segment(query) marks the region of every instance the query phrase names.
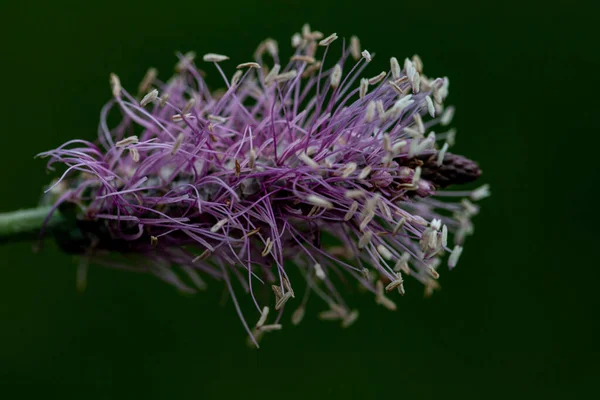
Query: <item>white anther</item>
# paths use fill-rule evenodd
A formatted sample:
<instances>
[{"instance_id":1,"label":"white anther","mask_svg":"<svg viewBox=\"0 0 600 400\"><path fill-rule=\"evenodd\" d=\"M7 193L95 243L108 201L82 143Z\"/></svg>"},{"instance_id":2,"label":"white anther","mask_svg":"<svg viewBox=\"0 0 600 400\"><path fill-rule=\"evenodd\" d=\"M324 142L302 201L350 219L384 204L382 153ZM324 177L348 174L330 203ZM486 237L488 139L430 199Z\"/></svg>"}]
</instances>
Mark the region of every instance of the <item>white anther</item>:
<instances>
[{"instance_id":1,"label":"white anther","mask_svg":"<svg viewBox=\"0 0 600 400\"><path fill-rule=\"evenodd\" d=\"M116 142L116 147L122 148L132 144L137 144L139 141L137 136L133 135Z\"/></svg>"},{"instance_id":2,"label":"white anther","mask_svg":"<svg viewBox=\"0 0 600 400\"><path fill-rule=\"evenodd\" d=\"M359 204L357 201L354 201L349 208L347 212L344 217L344 221L349 221L355 214L358 208Z\"/></svg>"},{"instance_id":3,"label":"white anther","mask_svg":"<svg viewBox=\"0 0 600 400\"><path fill-rule=\"evenodd\" d=\"M157 89L154 89L145 95L140 102L140 105L143 107L157 99L159 93Z\"/></svg>"},{"instance_id":4,"label":"white anther","mask_svg":"<svg viewBox=\"0 0 600 400\"><path fill-rule=\"evenodd\" d=\"M476 189L471 193L470 198L475 201L477 201L490 196L491 195L490 190L489 184L485 184Z\"/></svg>"},{"instance_id":5,"label":"white anther","mask_svg":"<svg viewBox=\"0 0 600 400\"><path fill-rule=\"evenodd\" d=\"M325 273L322 267L319 263L315 263L314 266L316 276L321 280L324 280L326 277Z\"/></svg>"},{"instance_id":6,"label":"white anther","mask_svg":"<svg viewBox=\"0 0 600 400\"><path fill-rule=\"evenodd\" d=\"M229 59L229 57L228 56L212 53L208 53L203 56L203 60L206 62L221 62Z\"/></svg>"},{"instance_id":7,"label":"white anther","mask_svg":"<svg viewBox=\"0 0 600 400\"><path fill-rule=\"evenodd\" d=\"M461 255L463 250L462 246L458 245L456 245L449 256L448 263L449 268L454 268L456 265L460 256Z\"/></svg>"},{"instance_id":8,"label":"white anther","mask_svg":"<svg viewBox=\"0 0 600 400\"><path fill-rule=\"evenodd\" d=\"M342 69L340 65L336 64L331 75L331 86L334 90L338 87L341 80L342 74Z\"/></svg>"},{"instance_id":9,"label":"white anther","mask_svg":"<svg viewBox=\"0 0 600 400\"><path fill-rule=\"evenodd\" d=\"M363 234L360 238L358 244L358 248L361 249L362 249L367 246L370 242L372 238L372 233L371 231L367 231L363 233Z\"/></svg>"},{"instance_id":10,"label":"white anther","mask_svg":"<svg viewBox=\"0 0 600 400\"><path fill-rule=\"evenodd\" d=\"M334 33L321 40L319 43L320 46L327 46L337 39L338 37L336 33Z\"/></svg>"},{"instance_id":11,"label":"white anther","mask_svg":"<svg viewBox=\"0 0 600 400\"><path fill-rule=\"evenodd\" d=\"M306 197L307 202L316 206L321 207L326 209L330 209L334 208L333 204L328 200L316 195L311 194Z\"/></svg>"},{"instance_id":12,"label":"white anther","mask_svg":"<svg viewBox=\"0 0 600 400\"><path fill-rule=\"evenodd\" d=\"M392 75L394 79L399 79L401 74L401 69L399 64L397 58L393 57L390 58L390 63Z\"/></svg>"},{"instance_id":13,"label":"white anther","mask_svg":"<svg viewBox=\"0 0 600 400\"><path fill-rule=\"evenodd\" d=\"M228 220L226 217L225 219L219 220L216 224L211 227L210 231L213 233L215 233L219 231L228 221Z\"/></svg>"},{"instance_id":14,"label":"white anther","mask_svg":"<svg viewBox=\"0 0 600 400\"><path fill-rule=\"evenodd\" d=\"M247 62L239 64L238 64L236 68L238 69L247 68L251 68L260 69L261 67L258 63L254 62Z\"/></svg>"}]
</instances>

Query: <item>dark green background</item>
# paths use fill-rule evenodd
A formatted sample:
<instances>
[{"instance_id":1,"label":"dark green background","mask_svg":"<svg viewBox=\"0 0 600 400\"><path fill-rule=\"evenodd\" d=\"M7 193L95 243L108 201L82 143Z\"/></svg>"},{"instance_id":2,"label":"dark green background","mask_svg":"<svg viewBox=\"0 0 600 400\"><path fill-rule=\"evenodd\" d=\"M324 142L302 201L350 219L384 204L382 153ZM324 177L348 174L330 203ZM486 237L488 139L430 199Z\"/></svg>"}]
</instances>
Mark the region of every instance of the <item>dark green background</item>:
<instances>
[{"instance_id":1,"label":"dark green background","mask_svg":"<svg viewBox=\"0 0 600 400\"><path fill-rule=\"evenodd\" d=\"M33 155L73 138L95 139L99 110L110 95L107 75L114 70L127 88L136 87L148 66L157 66L163 78L172 71L175 50L225 53L234 59L225 65L230 74L237 62L248 61L259 40L272 35L287 50L290 36L307 20L315 29L344 36L359 35L365 47L379 54L368 71L375 76L393 54L401 58L419 53L429 75L448 75L451 80L449 101L457 106L458 151L479 161L494 193L476 219L476 235L469 239L457 270L441 275L442 291L425 301L418 286L412 284L395 314L374 305L371 297L350 299L362 312L355 327L345 330L310 316L299 327L285 326L283 331L268 336L259 352L246 348L244 332L230 303L220 308L222 289L214 283L208 292L189 299L151 278L93 267L85 295L75 293L75 263L50 242L42 254L32 254L30 243L0 247L0 393L17 394L88 398L338 398L458 398L462 399L594 397L594 380L598 380L597 266L598 226L595 220L598 165L597 113L599 56L597 42L598 8L591 2L565 1L544 2L506 1L497 6L484 1L371 1L193 1L107 1L97 2L2 2L0 8L1 134L2 142L0 211L36 206L42 187L50 178Z\"/></svg>"}]
</instances>

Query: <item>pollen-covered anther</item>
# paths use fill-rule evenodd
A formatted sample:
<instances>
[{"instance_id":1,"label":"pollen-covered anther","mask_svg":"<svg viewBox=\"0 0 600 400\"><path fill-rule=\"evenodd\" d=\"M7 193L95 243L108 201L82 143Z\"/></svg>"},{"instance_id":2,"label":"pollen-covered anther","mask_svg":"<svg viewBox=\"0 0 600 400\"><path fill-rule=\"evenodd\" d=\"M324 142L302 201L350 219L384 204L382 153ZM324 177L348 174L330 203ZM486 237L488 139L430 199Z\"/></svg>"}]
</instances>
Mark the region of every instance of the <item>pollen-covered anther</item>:
<instances>
[{"instance_id":1,"label":"pollen-covered anther","mask_svg":"<svg viewBox=\"0 0 600 400\"><path fill-rule=\"evenodd\" d=\"M222 124L226 122L227 122L228 118L211 114L208 114L206 118L212 123L215 124Z\"/></svg>"},{"instance_id":2,"label":"pollen-covered anther","mask_svg":"<svg viewBox=\"0 0 600 400\"><path fill-rule=\"evenodd\" d=\"M362 249L366 247L371 241L373 235L372 231L368 230L369 231L365 231L361 237L359 238L358 247L360 249Z\"/></svg>"},{"instance_id":3,"label":"pollen-covered anther","mask_svg":"<svg viewBox=\"0 0 600 400\"><path fill-rule=\"evenodd\" d=\"M183 114L184 115L189 113L192 109L196 103L196 102L195 98L190 98L183 108L181 114Z\"/></svg>"},{"instance_id":4,"label":"pollen-covered anther","mask_svg":"<svg viewBox=\"0 0 600 400\"><path fill-rule=\"evenodd\" d=\"M391 300L385 296L383 282L379 280L378 280L376 284L376 303L383 306L392 311L395 311L397 308L396 304Z\"/></svg>"},{"instance_id":5,"label":"pollen-covered anther","mask_svg":"<svg viewBox=\"0 0 600 400\"><path fill-rule=\"evenodd\" d=\"M454 268L456 266L460 256L461 255L463 250L462 246L458 245L456 245L452 251L449 257L448 261L448 265L450 269Z\"/></svg>"},{"instance_id":6,"label":"pollen-covered anther","mask_svg":"<svg viewBox=\"0 0 600 400\"><path fill-rule=\"evenodd\" d=\"M375 114L376 105L374 101L370 101L367 106L365 114L365 121L368 123L372 122L374 120Z\"/></svg>"},{"instance_id":7,"label":"pollen-covered anther","mask_svg":"<svg viewBox=\"0 0 600 400\"><path fill-rule=\"evenodd\" d=\"M237 70L232 77L231 82L231 86L237 86L240 81L240 80L243 75L243 71L241 70Z\"/></svg>"},{"instance_id":8,"label":"pollen-covered anther","mask_svg":"<svg viewBox=\"0 0 600 400\"><path fill-rule=\"evenodd\" d=\"M345 308L339 305L332 302L333 303L329 303L330 309L322 312L318 315L319 319L328 321L343 320L347 316L348 312Z\"/></svg>"},{"instance_id":9,"label":"pollen-covered anther","mask_svg":"<svg viewBox=\"0 0 600 400\"><path fill-rule=\"evenodd\" d=\"M283 83L293 79L297 76L297 71L295 70L292 70L279 74L274 77L274 81L279 83Z\"/></svg>"},{"instance_id":10,"label":"pollen-covered anther","mask_svg":"<svg viewBox=\"0 0 600 400\"><path fill-rule=\"evenodd\" d=\"M151 244L152 247L156 247L158 244L158 237L154 236L152 236L150 237L151 241L150 240Z\"/></svg>"},{"instance_id":11,"label":"pollen-covered anther","mask_svg":"<svg viewBox=\"0 0 600 400\"><path fill-rule=\"evenodd\" d=\"M439 166L441 166L442 165L447 151L449 146L449 145L446 141L442 147L442 148L438 153L436 160L436 164Z\"/></svg>"},{"instance_id":12,"label":"pollen-covered anther","mask_svg":"<svg viewBox=\"0 0 600 400\"><path fill-rule=\"evenodd\" d=\"M364 99L367 93L368 89L369 83L368 79L364 78L362 78L360 82L359 91L359 95L360 99Z\"/></svg>"},{"instance_id":13,"label":"pollen-covered anther","mask_svg":"<svg viewBox=\"0 0 600 400\"><path fill-rule=\"evenodd\" d=\"M489 184L485 184L472 191L470 197L472 200L477 201L485 198L490 196L491 195L490 191L490 187Z\"/></svg>"},{"instance_id":14,"label":"pollen-covered anther","mask_svg":"<svg viewBox=\"0 0 600 400\"><path fill-rule=\"evenodd\" d=\"M396 279L392 280L385 288L386 291L389 292L397 288L400 294L403 295L405 294L404 286L403 285L404 281L400 272L397 271L395 275L396 275Z\"/></svg>"},{"instance_id":15,"label":"pollen-covered anther","mask_svg":"<svg viewBox=\"0 0 600 400\"><path fill-rule=\"evenodd\" d=\"M300 306L293 312L291 317L291 321L293 325L298 325L303 319L305 314L305 310L304 306Z\"/></svg>"},{"instance_id":16,"label":"pollen-covered anther","mask_svg":"<svg viewBox=\"0 0 600 400\"><path fill-rule=\"evenodd\" d=\"M293 297L293 292L289 291L288 291L284 294L282 291L280 286L276 285L272 285L272 288L274 292L276 297L276 301L275 310L278 310L282 308L289 299Z\"/></svg>"},{"instance_id":17,"label":"pollen-covered anther","mask_svg":"<svg viewBox=\"0 0 600 400\"><path fill-rule=\"evenodd\" d=\"M439 279L439 274L433 266L429 265L428 267L427 265L427 271L433 279Z\"/></svg>"},{"instance_id":18,"label":"pollen-covered anther","mask_svg":"<svg viewBox=\"0 0 600 400\"><path fill-rule=\"evenodd\" d=\"M186 119L190 119L193 117L191 113L186 113L188 114L174 114L171 118L172 121L175 122L181 122L185 120Z\"/></svg>"},{"instance_id":19,"label":"pollen-covered anther","mask_svg":"<svg viewBox=\"0 0 600 400\"><path fill-rule=\"evenodd\" d=\"M268 325L264 325L259 328L260 331L262 332L266 332L277 331L282 329L282 325L280 324L272 324Z\"/></svg>"},{"instance_id":20,"label":"pollen-covered anther","mask_svg":"<svg viewBox=\"0 0 600 400\"><path fill-rule=\"evenodd\" d=\"M306 197L306 201L310 204L312 204L315 206L327 209L333 209L334 207L332 203L328 200L320 196L311 194Z\"/></svg>"},{"instance_id":21,"label":"pollen-covered anther","mask_svg":"<svg viewBox=\"0 0 600 400\"><path fill-rule=\"evenodd\" d=\"M321 40L320 39L319 45L322 46L327 46L337 39L338 37L336 33L333 33L327 37Z\"/></svg>"},{"instance_id":22,"label":"pollen-covered anther","mask_svg":"<svg viewBox=\"0 0 600 400\"><path fill-rule=\"evenodd\" d=\"M137 144L139 141L138 136L134 135L133 135L119 141L115 143L116 147L123 148L133 144Z\"/></svg>"},{"instance_id":23,"label":"pollen-covered anther","mask_svg":"<svg viewBox=\"0 0 600 400\"><path fill-rule=\"evenodd\" d=\"M342 69L340 65L336 64L330 78L331 82L331 86L334 90L335 89L339 86L341 80L342 74Z\"/></svg>"},{"instance_id":24,"label":"pollen-covered anther","mask_svg":"<svg viewBox=\"0 0 600 400\"><path fill-rule=\"evenodd\" d=\"M120 98L122 89L121 83L119 78L116 74L112 73L111 73L109 79L112 93L115 98Z\"/></svg>"},{"instance_id":25,"label":"pollen-covered anther","mask_svg":"<svg viewBox=\"0 0 600 400\"><path fill-rule=\"evenodd\" d=\"M407 275L410 275L410 269L408 265L408 261L410 260L411 256L407 253L403 253L400 258L396 262L394 267L394 271L398 272L401 271Z\"/></svg>"},{"instance_id":26,"label":"pollen-covered anther","mask_svg":"<svg viewBox=\"0 0 600 400\"><path fill-rule=\"evenodd\" d=\"M305 55L295 55L291 57L291 60L294 61L304 62L308 64L311 64L315 62L316 60L314 57Z\"/></svg>"},{"instance_id":27,"label":"pollen-covered anther","mask_svg":"<svg viewBox=\"0 0 600 400\"><path fill-rule=\"evenodd\" d=\"M361 57L361 48L360 41L358 37L353 35L350 39L350 53L354 60L359 60Z\"/></svg>"},{"instance_id":28,"label":"pollen-covered anther","mask_svg":"<svg viewBox=\"0 0 600 400\"><path fill-rule=\"evenodd\" d=\"M139 85L138 87L138 91L141 95L141 93L146 93L150 87L156 79L158 74L158 72L156 68L149 68L146 73Z\"/></svg>"},{"instance_id":29,"label":"pollen-covered anther","mask_svg":"<svg viewBox=\"0 0 600 400\"><path fill-rule=\"evenodd\" d=\"M390 60L390 64L392 75L394 79L399 79L401 74L401 70L400 66L396 57L391 57Z\"/></svg>"},{"instance_id":30,"label":"pollen-covered anther","mask_svg":"<svg viewBox=\"0 0 600 400\"><path fill-rule=\"evenodd\" d=\"M355 199L360 198L365 196L366 194L367 193L362 190L357 189L353 190L347 190L344 194L345 197L351 199Z\"/></svg>"},{"instance_id":31,"label":"pollen-covered anther","mask_svg":"<svg viewBox=\"0 0 600 400\"><path fill-rule=\"evenodd\" d=\"M129 151L131 156L132 161L136 162L136 163L140 161L140 154L137 148L133 147L129 147Z\"/></svg>"},{"instance_id":32,"label":"pollen-covered anther","mask_svg":"<svg viewBox=\"0 0 600 400\"><path fill-rule=\"evenodd\" d=\"M352 310L351 312L347 313L345 317L343 317L342 322L341 324L342 328L347 328L351 326L358 319L359 315L359 314L358 310Z\"/></svg>"},{"instance_id":33,"label":"pollen-covered anther","mask_svg":"<svg viewBox=\"0 0 600 400\"><path fill-rule=\"evenodd\" d=\"M387 247L381 244L377 246L377 250L382 257L386 260L392 260L393 256L392 254Z\"/></svg>"},{"instance_id":34,"label":"pollen-covered anther","mask_svg":"<svg viewBox=\"0 0 600 400\"><path fill-rule=\"evenodd\" d=\"M442 115L440 119L440 123L442 126L446 126L450 124L453 118L455 111L454 107L451 106L446 108Z\"/></svg>"},{"instance_id":35,"label":"pollen-covered anther","mask_svg":"<svg viewBox=\"0 0 600 400\"><path fill-rule=\"evenodd\" d=\"M228 218L225 218L220 220L212 226L210 230L212 233L216 233L217 232L228 222Z\"/></svg>"},{"instance_id":36,"label":"pollen-covered anther","mask_svg":"<svg viewBox=\"0 0 600 400\"><path fill-rule=\"evenodd\" d=\"M347 178L355 172L357 168L357 164L354 162L348 162L348 163L344 165L342 169L340 170L340 174L343 178Z\"/></svg>"},{"instance_id":37,"label":"pollen-covered anther","mask_svg":"<svg viewBox=\"0 0 600 400\"><path fill-rule=\"evenodd\" d=\"M256 152L252 148L249 152L249 156L248 167L252 169L254 169L256 165L256 157L257 159Z\"/></svg>"},{"instance_id":38,"label":"pollen-covered anther","mask_svg":"<svg viewBox=\"0 0 600 400\"><path fill-rule=\"evenodd\" d=\"M369 51L365 49L361 53L362 57L367 61L365 62L370 62L372 59L372 57Z\"/></svg>"},{"instance_id":39,"label":"pollen-covered anther","mask_svg":"<svg viewBox=\"0 0 600 400\"><path fill-rule=\"evenodd\" d=\"M220 62L224 61L229 60L229 57L224 55L213 53L208 53L203 56L203 61L208 62Z\"/></svg>"},{"instance_id":40,"label":"pollen-covered anther","mask_svg":"<svg viewBox=\"0 0 600 400\"><path fill-rule=\"evenodd\" d=\"M185 134L182 132L180 132L177 137L173 145L173 147L171 151L171 155L175 155L179 150L181 147L183 143L185 138Z\"/></svg>"},{"instance_id":41,"label":"pollen-covered anther","mask_svg":"<svg viewBox=\"0 0 600 400\"><path fill-rule=\"evenodd\" d=\"M372 168L370 165L366 165L361 171L358 177L359 180L363 180L367 178L370 174L372 170Z\"/></svg>"},{"instance_id":42,"label":"pollen-covered anther","mask_svg":"<svg viewBox=\"0 0 600 400\"><path fill-rule=\"evenodd\" d=\"M268 237L265 243L265 247L262 252L261 254L264 258L265 257L271 252L273 246L273 242L270 237Z\"/></svg>"},{"instance_id":43,"label":"pollen-covered anther","mask_svg":"<svg viewBox=\"0 0 600 400\"><path fill-rule=\"evenodd\" d=\"M299 47L303 44L303 40L302 36L298 33L294 33L291 38L291 44L293 48L295 48Z\"/></svg>"},{"instance_id":44,"label":"pollen-covered anther","mask_svg":"<svg viewBox=\"0 0 600 400\"><path fill-rule=\"evenodd\" d=\"M324 280L326 277L326 275L322 267L319 263L317 263L315 264L314 265L315 274L320 280Z\"/></svg>"},{"instance_id":45,"label":"pollen-covered anther","mask_svg":"<svg viewBox=\"0 0 600 400\"><path fill-rule=\"evenodd\" d=\"M404 225L406 221L406 217L402 217L396 224L392 232L394 235L397 234Z\"/></svg>"},{"instance_id":46,"label":"pollen-covered anther","mask_svg":"<svg viewBox=\"0 0 600 400\"><path fill-rule=\"evenodd\" d=\"M383 80L387 74L385 73L387 72L383 71L381 73L373 77L369 78L368 82L369 82L370 85L375 85Z\"/></svg>"},{"instance_id":47,"label":"pollen-covered anther","mask_svg":"<svg viewBox=\"0 0 600 400\"><path fill-rule=\"evenodd\" d=\"M349 221L355 214L358 208L359 204L357 201L354 201L349 208L344 217L344 221Z\"/></svg>"},{"instance_id":48,"label":"pollen-covered anther","mask_svg":"<svg viewBox=\"0 0 600 400\"><path fill-rule=\"evenodd\" d=\"M250 68L259 69L261 68L260 64L259 64L255 62L247 62L239 64L236 67L236 69Z\"/></svg>"},{"instance_id":49,"label":"pollen-covered anther","mask_svg":"<svg viewBox=\"0 0 600 400\"><path fill-rule=\"evenodd\" d=\"M363 218L359 226L360 231L364 231L367 226L369 225L375 216L375 213L372 211L368 211L367 213L363 215Z\"/></svg>"},{"instance_id":50,"label":"pollen-covered anther","mask_svg":"<svg viewBox=\"0 0 600 400\"><path fill-rule=\"evenodd\" d=\"M265 323L268 317L269 311L269 307L265 306L262 311L261 314L261 315L257 323L256 324L256 328L261 328Z\"/></svg>"},{"instance_id":51,"label":"pollen-covered anther","mask_svg":"<svg viewBox=\"0 0 600 400\"><path fill-rule=\"evenodd\" d=\"M140 102L140 105L143 107L157 99L159 93L157 89L154 89L145 95Z\"/></svg>"},{"instance_id":52,"label":"pollen-covered anther","mask_svg":"<svg viewBox=\"0 0 600 400\"><path fill-rule=\"evenodd\" d=\"M314 169L318 169L320 167L318 163L308 156L306 153L302 152L297 155L300 160L305 164L310 167Z\"/></svg>"},{"instance_id":53,"label":"pollen-covered anther","mask_svg":"<svg viewBox=\"0 0 600 400\"><path fill-rule=\"evenodd\" d=\"M282 66L278 64L274 64L273 68L269 71L264 79L265 84L266 86L270 86L275 80L279 73Z\"/></svg>"}]
</instances>

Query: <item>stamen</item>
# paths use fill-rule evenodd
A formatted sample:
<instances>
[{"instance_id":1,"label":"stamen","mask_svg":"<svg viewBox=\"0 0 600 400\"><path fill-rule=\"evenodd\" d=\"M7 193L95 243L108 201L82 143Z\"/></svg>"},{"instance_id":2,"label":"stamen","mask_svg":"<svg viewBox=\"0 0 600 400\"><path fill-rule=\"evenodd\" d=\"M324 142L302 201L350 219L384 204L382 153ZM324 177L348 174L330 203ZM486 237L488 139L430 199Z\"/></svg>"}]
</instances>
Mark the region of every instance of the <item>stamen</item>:
<instances>
[{"instance_id":1,"label":"stamen","mask_svg":"<svg viewBox=\"0 0 600 400\"><path fill-rule=\"evenodd\" d=\"M320 46L327 46L337 39L338 37L336 33L334 33L329 36L321 40L319 43Z\"/></svg>"},{"instance_id":2,"label":"stamen","mask_svg":"<svg viewBox=\"0 0 600 400\"><path fill-rule=\"evenodd\" d=\"M377 249L380 254L383 258L387 260L391 260L393 257L392 253L390 252L388 248L381 244L377 246Z\"/></svg>"},{"instance_id":3,"label":"stamen","mask_svg":"<svg viewBox=\"0 0 600 400\"><path fill-rule=\"evenodd\" d=\"M364 99L364 98L366 95L368 88L369 83L368 79L364 78L362 78L360 82L359 95L360 99Z\"/></svg>"},{"instance_id":4,"label":"stamen","mask_svg":"<svg viewBox=\"0 0 600 400\"><path fill-rule=\"evenodd\" d=\"M381 73L369 79L368 81L370 85L375 85L383 80L387 74L385 73L387 72L383 71Z\"/></svg>"},{"instance_id":5,"label":"stamen","mask_svg":"<svg viewBox=\"0 0 600 400\"><path fill-rule=\"evenodd\" d=\"M338 87L341 80L342 74L342 69L340 65L336 64L333 71L331 75L331 86L334 90Z\"/></svg>"},{"instance_id":6,"label":"stamen","mask_svg":"<svg viewBox=\"0 0 600 400\"><path fill-rule=\"evenodd\" d=\"M461 255L463 250L462 246L458 245L456 245L452 251L449 257L448 261L448 265L450 269L454 268L456 265L460 256Z\"/></svg>"},{"instance_id":7,"label":"stamen","mask_svg":"<svg viewBox=\"0 0 600 400\"><path fill-rule=\"evenodd\" d=\"M401 70L400 66L396 57L391 57L390 59L390 63L392 75L394 79L399 79L401 74Z\"/></svg>"},{"instance_id":8,"label":"stamen","mask_svg":"<svg viewBox=\"0 0 600 400\"><path fill-rule=\"evenodd\" d=\"M428 110L429 113L432 118L435 117L435 108L432 100L430 96L426 96L426 102Z\"/></svg>"},{"instance_id":9,"label":"stamen","mask_svg":"<svg viewBox=\"0 0 600 400\"><path fill-rule=\"evenodd\" d=\"M146 93L150 87L157 77L158 73L157 69L153 68L149 68L141 82L138 88L139 93Z\"/></svg>"},{"instance_id":10,"label":"stamen","mask_svg":"<svg viewBox=\"0 0 600 400\"><path fill-rule=\"evenodd\" d=\"M472 200L477 201L485 198L490 196L491 195L490 191L490 187L488 184L484 184L478 188L473 191L470 196Z\"/></svg>"},{"instance_id":11,"label":"stamen","mask_svg":"<svg viewBox=\"0 0 600 400\"><path fill-rule=\"evenodd\" d=\"M265 247L261 254L264 258L265 257L270 253L273 246L273 243L270 237L268 237L265 244Z\"/></svg>"},{"instance_id":12,"label":"stamen","mask_svg":"<svg viewBox=\"0 0 600 400\"><path fill-rule=\"evenodd\" d=\"M260 69L261 67L258 63L254 62L246 62L238 65L237 65L236 69L249 68L251 68Z\"/></svg>"},{"instance_id":13,"label":"stamen","mask_svg":"<svg viewBox=\"0 0 600 400\"><path fill-rule=\"evenodd\" d=\"M212 53L208 53L203 56L203 60L206 62L221 62L227 60L229 60L229 57L224 55Z\"/></svg>"},{"instance_id":14,"label":"stamen","mask_svg":"<svg viewBox=\"0 0 600 400\"><path fill-rule=\"evenodd\" d=\"M321 207L327 209L331 209L334 207L332 203L330 201L323 198L319 196L311 194L311 195L307 196L306 199L307 202L316 206Z\"/></svg>"},{"instance_id":15,"label":"stamen","mask_svg":"<svg viewBox=\"0 0 600 400\"><path fill-rule=\"evenodd\" d=\"M316 276L321 280L323 280L327 277L326 276L324 271L319 263L315 263L314 266Z\"/></svg>"},{"instance_id":16,"label":"stamen","mask_svg":"<svg viewBox=\"0 0 600 400\"><path fill-rule=\"evenodd\" d=\"M361 249L362 249L367 246L370 242L372 238L372 232L370 231L365 231L361 237L360 238L358 244L358 248Z\"/></svg>"},{"instance_id":17,"label":"stamen","mask_svg":"<svg viewBox=\"0 0 600 400\"><path fill-rule=\"evenodd\" d=\"M143 107L157 99L159 93L157 89L154 89L145 95L140 102L140 105Z\"/></svg>"},{"instance_id":18,"label":"stamen","mask_svg":"<svg viewBox=\"0 0 600 400\"><path fill-rule=\"evenodd\" d=\"M109 80L113 96L116 98L120 98L121 94L122 87L121 86L120 80L116 74L112 73L111 72Z\"/></svg>"},{"instance_id":19,"label":"stamen","mask_svg":"<svg viewBox=\"0 0 600 400\"><path fill-rule=\"evenodd\" d=\"M351 36L350 41L350 52L354 60L359 60L361 57L361 49L360 42L357 36Z\"/></svg>"},{"instance_id":20,"label":"stamen","mask_svg":"<svg viewBox=\"0 0 600 400\"><path fill-rule=\"evenodd\" d=\"M365 62L370 62L372 59L372 57L369 51L365 49L361 53L362 57L367 61Z\"/></svg>"},{"instance_id":21,"label":"stamen","mask_svg":"<svg viewBox=\"0 0 600 400\"><path fill-rule=\"evenodd\" d=\"M219 220L216 224L212 226L210 230L212 233L216 233L218 231L228 222L228 218L224 218L224 219Z\"/></svg>"},{"instance_id":22,"label":"stamen","mask_svg":"<svg viewBox=\"0 0 600 400\"><path fill-rule=\"evenodd\" d=\"M139 141L137 136L136 135L130 136L115 143L116 147L122 148L128 146L132 144L137 144Z\"/></svg>"}]
</instances>

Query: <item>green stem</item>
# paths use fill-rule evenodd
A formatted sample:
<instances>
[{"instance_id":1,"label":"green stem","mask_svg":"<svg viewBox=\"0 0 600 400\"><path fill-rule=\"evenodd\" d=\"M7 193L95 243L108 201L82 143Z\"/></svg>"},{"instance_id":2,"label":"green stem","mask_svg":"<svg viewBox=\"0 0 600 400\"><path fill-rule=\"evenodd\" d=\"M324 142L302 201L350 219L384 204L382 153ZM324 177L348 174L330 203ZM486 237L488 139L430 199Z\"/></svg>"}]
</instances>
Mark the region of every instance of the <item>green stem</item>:
<instances>
[{"instance_id":1,"label":"green stem","mask_svg":"<svg viewBox=\"0 0 600 400\"><path fill-rule=\"evenodd\" d=\"M0 213L0 244L18 241L29 240L34 240L40 237L40 233L43 222L46 218L51 209L50 205L45 207L41 207L4 213ZM59 226L65 222L64 218L57 210L53 214L46 227L46 231L50 234Z\"/></svg>"}]
</instances>

